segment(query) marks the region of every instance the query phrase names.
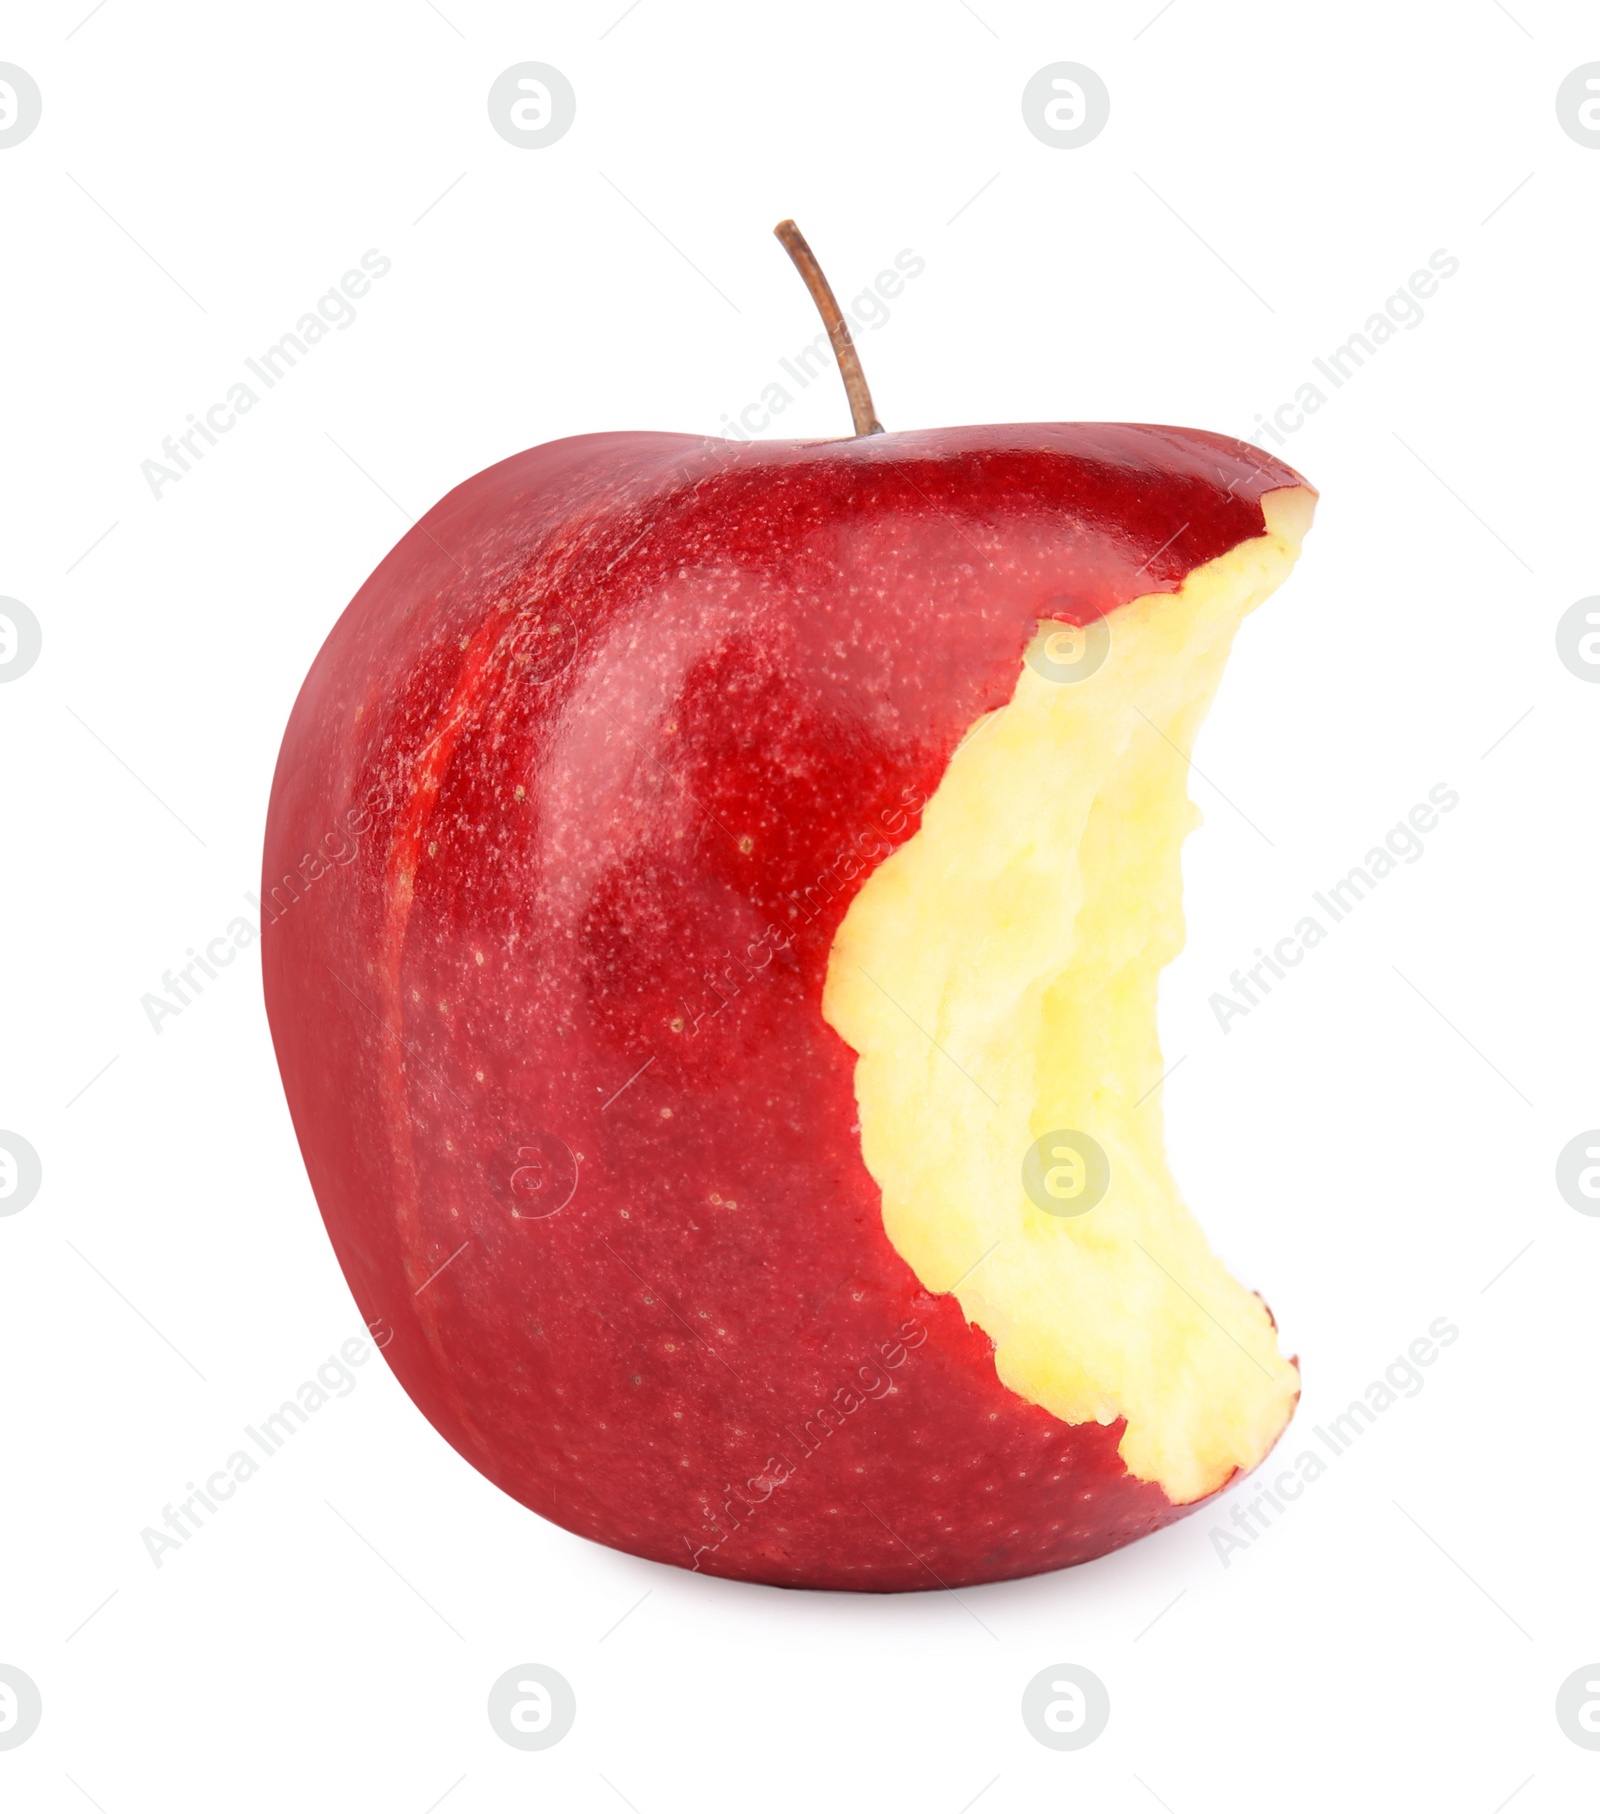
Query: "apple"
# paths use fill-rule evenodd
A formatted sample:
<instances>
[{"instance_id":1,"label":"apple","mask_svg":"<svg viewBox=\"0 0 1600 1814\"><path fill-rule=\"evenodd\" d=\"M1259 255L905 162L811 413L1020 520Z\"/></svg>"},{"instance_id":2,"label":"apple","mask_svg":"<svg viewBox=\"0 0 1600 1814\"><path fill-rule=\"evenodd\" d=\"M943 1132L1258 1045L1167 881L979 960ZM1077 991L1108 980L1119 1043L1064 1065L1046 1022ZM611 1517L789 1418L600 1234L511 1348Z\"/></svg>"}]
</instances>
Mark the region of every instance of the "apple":
<instances>
[{"instance_id":1,"label":"apple","mask_svg":"<svg viewBox=\"0 0 1600 1814\"><path fill-rule=\"evenodd\" d=\"M1174 1521L1261 1461L1291 1416L1300 1383L1263 1301L1227 1274L1182 1202L1163 1155L1157 980L1182 943L1180 846L1196 821L1186 762L1238 625L1290 568L1315 497L1294 471L1240 441L1185 428L1056 423L881 433L841 318L801 245L795 250L839 350L858 434L842 441L733 443L665 433L588 434L516 454L457 486L388 553L333 628L294 705L273 783L264 856L263 982L293 1126L340 1265L404 1390L472 1466L533 1511L598 1543L706 1573L798 1587L898 1592L988 1582L1081 1563Z\"/></svg>"}]
</instances>

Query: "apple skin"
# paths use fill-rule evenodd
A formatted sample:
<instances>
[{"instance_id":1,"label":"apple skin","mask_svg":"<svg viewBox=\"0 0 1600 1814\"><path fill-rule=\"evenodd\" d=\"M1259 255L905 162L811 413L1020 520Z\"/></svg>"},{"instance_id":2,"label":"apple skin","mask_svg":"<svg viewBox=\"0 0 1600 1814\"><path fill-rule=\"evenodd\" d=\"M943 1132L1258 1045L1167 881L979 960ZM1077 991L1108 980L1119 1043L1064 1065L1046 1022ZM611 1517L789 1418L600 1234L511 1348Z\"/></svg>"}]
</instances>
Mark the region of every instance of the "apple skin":
<instances>
[{"instance_id":1,"label":"apple skin","mask_svg":"<svg viewBox=\"0 0 1600 1814\"><path fill-rule=\"evenodd\" d=\"M386 557L333 628L295 704L273 782L264 858L263 968L269 1019L295 1130L339 1262L399 1381L439 1433L502 1490L570 1531L646 1558L773 1585L878 1591L930 1589L1018 1577L1094 1558L1193 1511L1127 1473L1117 1455L1123 1424L1068 1426L999 1383L991 1343L948 1296L929 1295L890 1244L859 1143L851 1053L820 1013L829 948L849 902L876 864L907 838L970 725L1011 696L1037 618L1085 623L1263 532L1262 494L1305 481L1255 448L1197 430L1127 425L1030 425L897 433L816 444L619 433L570 438L505 459L452 491Z\"/></svg>"}]
</instances>

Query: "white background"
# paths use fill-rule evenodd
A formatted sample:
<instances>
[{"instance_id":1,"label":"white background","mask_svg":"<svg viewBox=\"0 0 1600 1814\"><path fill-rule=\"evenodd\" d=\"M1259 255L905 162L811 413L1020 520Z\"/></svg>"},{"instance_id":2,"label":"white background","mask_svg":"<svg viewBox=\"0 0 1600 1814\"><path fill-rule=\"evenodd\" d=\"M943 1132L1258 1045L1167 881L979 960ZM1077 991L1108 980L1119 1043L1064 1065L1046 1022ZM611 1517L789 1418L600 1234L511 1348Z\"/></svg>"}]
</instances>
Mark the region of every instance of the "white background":
<instances>
[{"instance_id":1,"label":"white background","mask_svg":"<svg viewBox=\"0 0 1600 1814\"><path fill-rule=\"evenodd\" d=\"M1596 582L1596 153L1559 130L1554 91L1600 44L1579 0L1292 6L1249 0L1139 0L1066 8L1009 0L786 4L577 0L560 10L463 0L245 6L11 0L0 48L44 93L39 130L0 157L0 585L43 622L43 658L0 697L6 872L0 1118L44 1157L38 1199L0 1224L4 1554L0 1657L40 1684L44 1723L0 1762L0 1800L19 1811L201 1809L772 1809L1313 1808L1567 1809L1594 1805L1600 1758L1561 1735L1555 1689L1600 1654L1593 1544L1597 1223L1557 1195L1555 1154L1599 1118L1593 785L1600 693L1557 662L1555 620ZM139 1535L359 1327L304 1177L273 1065L254 962L242 960L156 1035L139 998L245 908L278 741L296 688L339 610L414 514L482 466L545 439L609 427L717 432L818 329L770 225L795 214L848 297L907 247L927 264L861 346L887 424L1146 419L1249 434L1440 247L1461 270L1283 449L1324 495L1293 580L1246 628L1197 754L1206 824L1187 854L1190 941L1163 994L1171 1146L1184 1191L1236 1274L1268 1294L1307 1380L1288 1458L1440 1315L1461 1338L1271 1530L1223 1566L1211 1536L1229 1502L1091 1566L996 1588L885 1599L795 1594L707 1580L588 1546L507 1501L445 1447L377 1360L159 1571ZM1441 781L1462 804L1268 1000L1222 1033L1207 998ZM394 270L195 470L154 499L139 469L373 246ZM547 1753L509 1750L484 1717L489 1683L527 1660L558 1668L576 1687L577 1725ZM1057 1661L1094 1669L1112 1695L1106 1735L1078 1754L1046 1751L1020 1721L1023 1684ZM548 150L517 150L491 132L484 101L501 69L546 60L576 87L577 124ZM1110 126L1085 149L1047 149L1022 124L1024 82L1062 58L1097 69L1113 97ZM848 430L833 379L800 394L775 428L810 438Z\"/></svg>"}]
</instances>

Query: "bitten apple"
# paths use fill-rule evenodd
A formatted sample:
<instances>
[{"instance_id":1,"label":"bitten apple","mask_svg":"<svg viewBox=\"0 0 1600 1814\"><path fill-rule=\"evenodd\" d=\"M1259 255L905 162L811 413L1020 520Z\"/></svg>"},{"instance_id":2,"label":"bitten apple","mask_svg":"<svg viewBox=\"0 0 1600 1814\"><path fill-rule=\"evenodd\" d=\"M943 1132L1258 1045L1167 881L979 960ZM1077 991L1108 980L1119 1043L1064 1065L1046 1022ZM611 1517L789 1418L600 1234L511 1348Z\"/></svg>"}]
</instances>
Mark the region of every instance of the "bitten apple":
<instances>
[{"instance_id":1,"label":"bitten apple","mask_svg":"<svg viewBox=\"0 0 1600 1814\"><path fill-rule=\"evenodd\" d=\"M764 1583L884 1591L990 1582L1088 1560L1172 1521L1262 1459L1291 1415L1299 1385L1262 1301L1228 1276L1184 1206L1163 1157L1156 984L1182 941L1179 848L1195 821L1185 763L1237 627L1293 564L1314 497L1296 473L1238 441L1187 429L1122 425L1034 425L878 433L862 384L851 440L741 444L651 433L580 436L505 459L449 493L388 554L332 630L293 709L271 796L263 883L266 1002L294 1125L333 1244L363 1314L394 1333L383 1351L411 1397L456 1449L511 1496L573 1532L663 1562Z\"/></svg>"}]
</instances>

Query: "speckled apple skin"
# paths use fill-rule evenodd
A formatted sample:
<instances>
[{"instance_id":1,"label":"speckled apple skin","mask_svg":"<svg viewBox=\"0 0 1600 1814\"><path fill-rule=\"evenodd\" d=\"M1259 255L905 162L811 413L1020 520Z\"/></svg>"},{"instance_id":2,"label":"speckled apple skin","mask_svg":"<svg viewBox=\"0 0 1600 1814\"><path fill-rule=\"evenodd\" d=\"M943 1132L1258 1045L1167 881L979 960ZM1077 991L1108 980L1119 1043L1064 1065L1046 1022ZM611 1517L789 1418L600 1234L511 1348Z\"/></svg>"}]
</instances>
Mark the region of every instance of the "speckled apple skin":
<instances>
[{"instance_id":1,"label":"speckled apple skin","mask_svg":"<svg viewBox=\"0 0 1600 1814\"><path fill-rule=\"evenodd\" d=\"M797 1587L895 1591L989 1582L1085 1562L1188 1512L1120 1464L1122 1424L1069 1426L1001 1386L990 1341L948 1296L930 1296L890 1244L859 1143L852 1053L821 1017L828 950L850 900L877 864L910 835L964 732L1011 696L1037 618L1086 622L1263 532L1261 495L1299 476L1247 445L1194 430L1128 425L1029 425L890 434L816 444L623 433L572 438L508 458L450 492L386 557L331 631L294 706L272 788L264 862L263 974L272 1034L300 1147L339 1262L398 1379L438 1432L503 1491L572 1532L638 1555L719 1575Z\"/></svg>"}]
</instances>

